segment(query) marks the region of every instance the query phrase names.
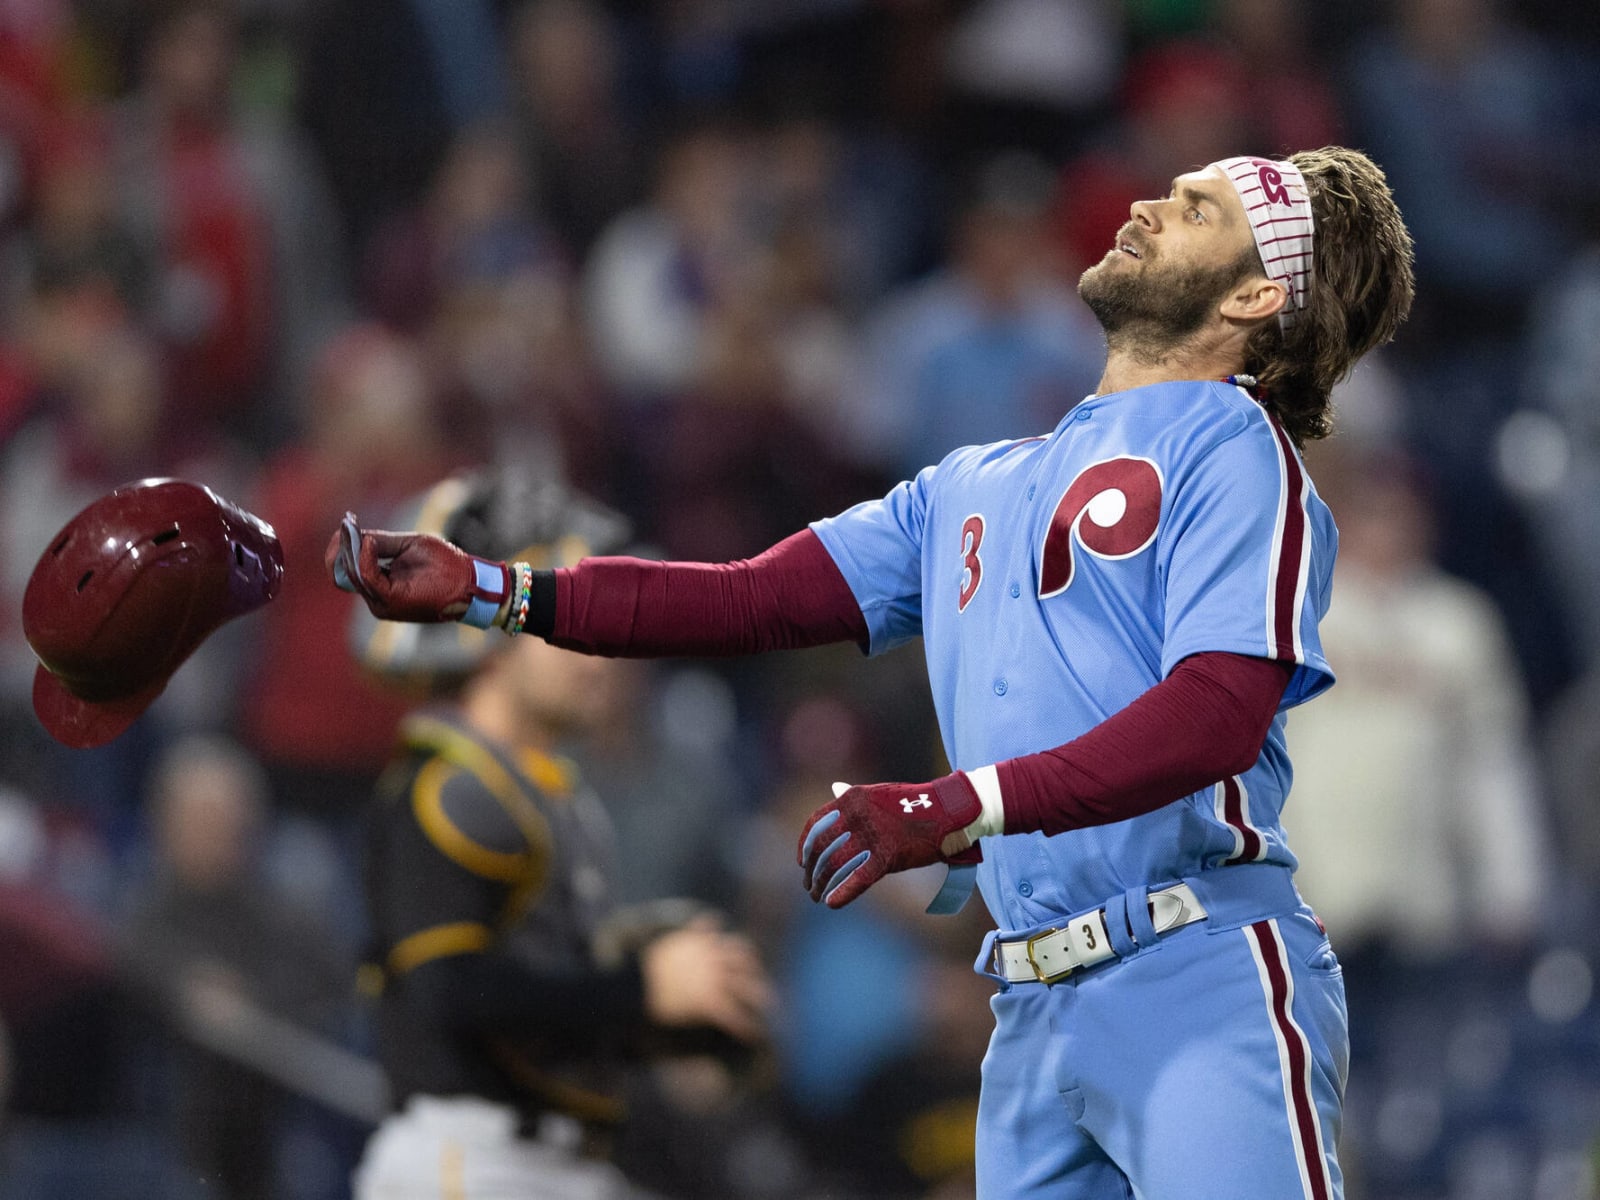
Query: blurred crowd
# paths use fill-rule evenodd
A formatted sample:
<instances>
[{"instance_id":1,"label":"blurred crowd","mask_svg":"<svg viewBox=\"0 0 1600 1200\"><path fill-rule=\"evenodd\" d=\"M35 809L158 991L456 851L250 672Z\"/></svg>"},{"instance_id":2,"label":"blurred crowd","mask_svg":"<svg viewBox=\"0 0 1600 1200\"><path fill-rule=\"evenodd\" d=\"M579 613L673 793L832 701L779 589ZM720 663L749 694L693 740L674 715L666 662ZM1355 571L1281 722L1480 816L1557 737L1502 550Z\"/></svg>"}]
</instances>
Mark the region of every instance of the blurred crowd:
<instances>
[{"instance_id":1,"label":"blurred crowd","mask_svg":"<svg viewBox=\"0 0 1600 1200\"><path fill-rule=\"evenodd\" d=\"M489 464L564 477L630 516L638 538L676 559L742 558L972 442L1044 432L1096 385L1103 346L1073 288L1139 198L1165 194L1173 174L1227 155L1355 144L1384 165L1417 242L1419 290L1414 319L1341 389L1338 433L1307 456L1344 534L1326 645L1340 685L1290 721L1297 777L1285 819L1307 894L1345 960L1355 1045L1345 1144L1350 1200L1581 1200L1599 1195L1600 1006L1593 1002L1600 886L1600 28L1574 0L44 0L0 3L0 950L0 1199L336 1200L382 1099L357 982L363 947L357 822L410 702L361 676L347 649L350 599L324 580L322 546L347 509L377 527L399 503L453 470ZM792 839L833 780L927 779L945 769L915 648L872 664L844 648L742 662L630 664L606 735L576 750L617 820L628 900L686 896L724 908L753 931L783 992L772 1063L715 1088L686 1069L663 1082L626 1155L661 1195L778 1199L966 1196L988 985L968 969L987 916L923 917L935 879L898 877L844 912L817 911L800 892ZM288 575L275 604L213 637L132 732L101 750L69 753L47 740L28 707L33 661L18 626L23 584L49 537L94 496L152 474L195 479L265 518L282 538Z\"/></svg>"}]
</instances>

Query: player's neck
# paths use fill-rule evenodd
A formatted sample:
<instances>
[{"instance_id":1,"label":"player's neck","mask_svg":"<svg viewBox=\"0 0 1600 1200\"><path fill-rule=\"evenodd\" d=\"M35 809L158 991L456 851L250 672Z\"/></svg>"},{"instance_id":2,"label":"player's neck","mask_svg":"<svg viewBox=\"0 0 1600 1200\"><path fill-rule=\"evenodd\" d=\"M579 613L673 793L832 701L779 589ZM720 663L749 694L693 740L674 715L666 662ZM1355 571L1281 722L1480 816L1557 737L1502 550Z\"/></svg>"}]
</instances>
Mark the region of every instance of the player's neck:
<instances>
[{"instance_id":1,"label":"player's neck","mask_svg":"<svg viewBox=\"0 0 1600 1200\"><path fill-rule=\"evenodd\" d=\"M1185 340L1154 345L1147 339L1125 335L1109 335L1106 365L1096 390L1097 396L1155 384L1180 381L1221 379L1244 370L1242 342L1231 329L1219 334L1209 330Z\"/></svg>"},{"instance_id":2,"label":"player's neck","mask_svg":"<svg viewBox=\"0 0 1600 1200\"><path fill-rule=\"evenodd\" d=\"M1112 355L1106 355L1106 370L1094 388L1094 395L1108 395L1112 392L1127 392L1135 387L1146 387L1150 384L1169 384L1187 379L1223 379L1246 369L1233 358L1214 358L1208 362L1189 360L1181 362L1146 363L1133 360L1120 360Z\"/></svg>"}]
</instances>

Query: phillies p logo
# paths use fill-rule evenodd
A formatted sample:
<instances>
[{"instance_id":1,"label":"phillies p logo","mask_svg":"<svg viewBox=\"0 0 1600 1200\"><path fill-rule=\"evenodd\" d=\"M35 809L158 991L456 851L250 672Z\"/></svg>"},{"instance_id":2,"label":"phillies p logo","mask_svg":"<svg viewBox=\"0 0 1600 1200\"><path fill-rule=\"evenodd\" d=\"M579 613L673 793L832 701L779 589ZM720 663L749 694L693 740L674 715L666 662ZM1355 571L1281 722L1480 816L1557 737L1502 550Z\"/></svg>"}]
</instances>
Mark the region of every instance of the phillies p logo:
<instances>
[{"instance_id":1,"label":"phillies p logo","mask_svg":"<svg viewBox=\"0 0 1600 1200\"><path fill-rule=\"evenodd\" d=\"M1151 544L1158 528L1163 488L1160 472L1151 460L1135 457L1118 457L1090 465L1077 475L1056 506L1041 554L1039 596L1043 600L1065 591L1075 576L1078 547L1101 559L1120 559L1136 555Z\"/></svg>"}]
</instances>

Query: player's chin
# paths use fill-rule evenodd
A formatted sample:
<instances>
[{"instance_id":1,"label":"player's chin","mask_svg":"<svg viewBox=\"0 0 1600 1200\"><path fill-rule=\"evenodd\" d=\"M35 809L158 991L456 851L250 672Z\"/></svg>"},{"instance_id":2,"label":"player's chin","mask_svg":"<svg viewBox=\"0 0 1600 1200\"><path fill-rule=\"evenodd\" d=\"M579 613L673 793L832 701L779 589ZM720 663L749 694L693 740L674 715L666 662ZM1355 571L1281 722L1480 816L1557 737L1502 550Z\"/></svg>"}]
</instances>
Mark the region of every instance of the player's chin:
<instances>
[{"instance_id":1,"label":"player's chin","mask_svg":"<svg viewBox=\"0 0 1600 1200\"><path fill-rule=\"evenodd\" d=\"M1102 259L1085 269L1080 278L1080 285L1085 281L1092 281L1105 275L1109 272L1119 269L1119 265L1122 260L1132 263L1138 262L1119 250L1112 248Z\"/></svg>"}]
</instances>

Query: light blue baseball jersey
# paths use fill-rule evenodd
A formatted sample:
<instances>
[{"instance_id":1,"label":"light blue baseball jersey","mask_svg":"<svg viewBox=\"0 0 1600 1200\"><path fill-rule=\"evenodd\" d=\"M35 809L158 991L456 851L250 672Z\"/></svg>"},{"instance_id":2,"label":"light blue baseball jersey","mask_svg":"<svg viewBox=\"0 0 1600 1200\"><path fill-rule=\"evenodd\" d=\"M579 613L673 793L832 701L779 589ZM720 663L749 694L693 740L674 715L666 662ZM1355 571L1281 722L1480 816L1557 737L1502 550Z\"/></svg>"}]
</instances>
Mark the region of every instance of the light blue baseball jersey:
<instances>
[{"instance_id":1,"label":"light blue baseball jersey","mask_svg":"<svg viewBox=\"0 0 1600 1200\"><path fill-rule=\"evenodd\" d=\"M985 838L978 885L1000 927L1022 931L1093 906L1133 886L1169 882L1226 863L1257 861L1295 866L1278 818L1292 778L1284 741L1285 711L1333 683L1316 631L1329 599L1338 533L1286 433L1245 390L1228 382L1171 382L1090 398L1068 413L1049 436L960 449L886 495L812 525L846 578L866 619L874 654L921 635L943 740L952 767L970 769L1067 743L1119 711L1195 653L1219 650L1298 664L1258 760L1248 772L1131 820L1048 836L1039 833Z\"/></svg>"}]
</instances>

